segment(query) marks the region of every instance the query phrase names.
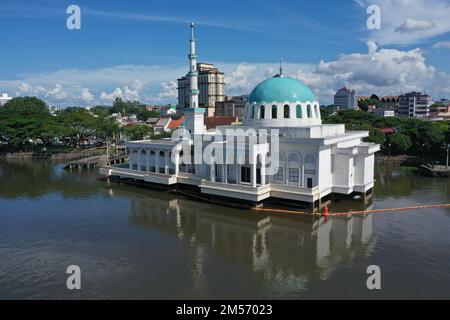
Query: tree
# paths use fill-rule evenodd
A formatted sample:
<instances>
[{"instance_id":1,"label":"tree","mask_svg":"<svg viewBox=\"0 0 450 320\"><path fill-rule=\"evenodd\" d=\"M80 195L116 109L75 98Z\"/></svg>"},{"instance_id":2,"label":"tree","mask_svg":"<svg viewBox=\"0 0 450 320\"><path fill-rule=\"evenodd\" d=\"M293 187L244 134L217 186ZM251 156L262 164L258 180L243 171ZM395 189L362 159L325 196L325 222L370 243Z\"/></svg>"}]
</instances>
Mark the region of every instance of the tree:
<instances>
[{"instance_id":1,"label":"tree","mask_svg":"<svg viewBox=\"0 0 450 320\"><path fill-rule=\"evenodd\" d=\"M372 97L369 99L358 101L358 107L362 110L364 111L368 111L368 107L371 105L373 105L377 107L378 108L383 108L384 106L384 104L378 99L374 99L376 98Z\"/></svg>"},{"instance_id":2,"label":"tree","mask_svg":"<svg viewBox=\"0 0 450 320\"><path fill-rule=\"evenodd\" d=\"M59 112L57 116L57 120L60 125L62 129L62 136L70 139L70 144L73 146L78 146L80 141L84 139L93 133L93 130L95 130L96 118L90 113L86 109L77 107L70 107L72 108L67 108Z\"/></svg>"},{"instance_id":3,"label":"tree","mask_svg":"<svg viewBox=\"0 0 450 320\"><path fill-rule=\"evenodd\" d=\"M137 108L136 113L137 120L144 121L145 121L150 118L158 118L161 116L155 111L148 111L145 106L141 106Z\"/></svg>"},{"instance_id":4,"label":"tree","mask_svg":"<svg viewBox=\"0 0 450 320\"><path fill-rule=\"evenodd\" d=\"M115 119L110 117L102 116L98 116L100 117L97 117L93 125L94 125L95 135L98 138L102 138L106 141L110 141L112 139L120 132L120 128L119 125Z\"/></svg>"},{"instance_id":5,"label":"tree","mask_svg":"<svg viewBox=\"0 0 450 320\"><path fill-rule=\"evenodd\" d=\"M388 136L387 135L386 144L389 145L390 143L391 152L395 154L403 154L407 152L411 147L412 146L411 139L407 136L405 134L399 133L395 133Z\"/></svg>"},{"instance_id":6,"label":"tree","mask_svg":"<svg viewBox=\"0 0 450 320\"><path fill-rule=\"evenodd\" d=\"M135 126L128 127L124 129L124 133L129 139L134 140L141 140L145 138L145 137L153 134L153 130L149 126L145 125L133 125Z\"/></svg>"},{"instance_id":7,"label":"tree","mask_svg":"<svg viewBox=\"0 0 450 320\"><path fill-rule=\"evenodd\" d=\"M114 100L111 110L112 113L119 113L123 116L128 116L135 115L138 111L139 107L143 106L142 105L139 101L124 101L122 98L118 97Z\"/></svg>"},{"instance_id":8,"label":"tree","mask_svg":"<svg viewBox=\"0 0 450 320\"><path fill-rule=\"evenodd\" d=\"M9 148L24 148L24 145L29 144L33 140L40 139L48 134L44 132L49 128L43 125L53 120L45 102L35 97L19 97L11 100L0 109L0 140L7 142Z\"/></svg>"}]
</instances>

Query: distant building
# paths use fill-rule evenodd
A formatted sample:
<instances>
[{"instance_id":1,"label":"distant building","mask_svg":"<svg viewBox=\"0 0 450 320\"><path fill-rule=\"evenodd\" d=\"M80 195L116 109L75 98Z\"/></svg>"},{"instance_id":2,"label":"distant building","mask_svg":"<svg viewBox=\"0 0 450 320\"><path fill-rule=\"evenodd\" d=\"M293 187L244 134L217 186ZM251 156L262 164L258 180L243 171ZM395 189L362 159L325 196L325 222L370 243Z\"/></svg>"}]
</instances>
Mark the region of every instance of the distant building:
<instances>
[{"instance_id":1,"label":"distant building","mask_svg":"<svg viewBox=\"0 0 450 320\"><path fill-rule=\"evenodd\" d=\"M54 106L50 106L48 107L50 114L56 116L58 112L62 110L63 109L59 106L58 106L52 105Z\"/></svg>"},{"instance_id":2,"label":"distant building","mask_svg":"<svg viewBox=\"0 0 450 320\"><path fill-rule=\"evenodd\" d=\"M431 119L435 119L439 118L446 119L450 118L450 101L446 104L436 103L430 107L430 117Z\"/></svg>"},{"instance_id":3,"label":"distant building","mask_svg":"<svg viewBox=\"0 0 450 320\"><path fill-rule=\"evenodd\" d=\"M12 99L12 97L8 96L8 94L7 93L3 93L0 97L0 106L2 106L6 104L6 103Z\"/></svg>"},{"instance_id":4,"label":"distant building","mask_svg":"<svg viewBox=\"0 0 450 320\"><path fill-rule=\"evenodd\" d=\"M383 103L383 108L386 109L392 109L397 110L399 105L399 96L389 95L391 96L384 96L380 97L375 94L371 95L373 96L358 96L357 99L358 102L370 100L377 100Z\"/></svg>"},{"instance_id":5,"label":"distant building","mask_svg":"<svg viewBox=\"0 0 450 320\"><path fill-rule=\"evenodd\" d=\"M430 114L430 108L433 104L433 100L430 95L419 93L421 92L412 92L407 94L399 96L399 107L398 112L399 116L403 117L416 118L428 118Z\"/></svg>"},{"instance_id":6,"label":"distant building","mask_svg":"<svg viewBox=\"0 0 450 320\"><path fill-rule=\"evenodd\" d=\"M154 126L154 133L157 134L167 133L177 129L181 126L182 126L186 119L184 115L180 117L164 117L159 119Z\"/></svg>"},{"instance_id":7,"label":"distant building","mask_svg":"<svg viewBox=\"0 0 450 320\"><path fill-rule=\"evenodd\" d=\"M245 105L249 96L236 96L234 97L225 97L225 101L217 101L215 108L215 116L222 117L237 117L240 121L244 118Z\"/></svg>"},{"instance_id":8,"label":"distant building","mask_svg":"<svg viewBox=\"0 0 450 320\"><path fill-rule=\"evenodd\" d=\"M220 126L228 126L238 122L238 118L234 116L217 116L213 117L209 117L205 118L205 123L206 127L208 130L213 129Z\"/></svg>"},{"instance_id":9,"label":"distant building","mask_svg":"<svg viewBox=\"0 0 450 320\"><path fill-rule=\"evenodd\" d=\"M435 104L438 105L450 105L450 100L448 99L442 99L438 101L435 101Z\"/></svg>"},{"instance_id":10,"label":"distant building","mask_svg":"<svg viewBox=\"0 0 450 320\"><path fill-rule=\"evenodd\" d=\"M214 116L215 110L216 102L225 100L224 88L225 84L224 79L224 73L219 71L213 64L201 63L196 64L198 76L198 107L205 108L207 109L206 116ZM177 80L178 82L178 108L182 109L189 108L190 89L189 74Z\"/></svg>"},{"instance_id":11,"label":"distant building","mask_svg":"<svg viewBox=\"0 0 450 320\"><path fill-rule=\"evenodd\" d=\"M334 98L334 108L339 109L357 109L358 107L355 90L351 90L346 88L347 87L342 87L344 88L339 89L335 95Z\"/></svg>"},{"instance_id":12,"label":"distant building","mask_svg":"<svg viewBox=\"0 0 450 320\"><path fill-rule=\"evenodd\" d=\"M395 117L395 110L389 109L374 109L372 112L376 115L386 118L389 117Z\"/></svg>"}]
</instances>

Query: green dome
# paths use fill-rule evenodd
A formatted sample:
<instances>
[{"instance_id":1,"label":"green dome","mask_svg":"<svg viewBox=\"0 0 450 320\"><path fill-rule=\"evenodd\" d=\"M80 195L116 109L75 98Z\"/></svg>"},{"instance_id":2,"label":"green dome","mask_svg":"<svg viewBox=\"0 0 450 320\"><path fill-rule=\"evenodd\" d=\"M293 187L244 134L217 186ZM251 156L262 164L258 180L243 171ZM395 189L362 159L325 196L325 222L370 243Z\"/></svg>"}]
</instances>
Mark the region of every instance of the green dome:
<instances>
[{"instance_id":1,"label":"green dome","mask_svg":"<svg viewBox=\"0 0 450 320\"><path fill-rule=\"evenodd\" d=\"M249 102L252 103L293 102L312 102L316 100L311 90L302 82L293 78L276 76L265 80L254 88L249 97Z\"/></svg>"}]
</instances>

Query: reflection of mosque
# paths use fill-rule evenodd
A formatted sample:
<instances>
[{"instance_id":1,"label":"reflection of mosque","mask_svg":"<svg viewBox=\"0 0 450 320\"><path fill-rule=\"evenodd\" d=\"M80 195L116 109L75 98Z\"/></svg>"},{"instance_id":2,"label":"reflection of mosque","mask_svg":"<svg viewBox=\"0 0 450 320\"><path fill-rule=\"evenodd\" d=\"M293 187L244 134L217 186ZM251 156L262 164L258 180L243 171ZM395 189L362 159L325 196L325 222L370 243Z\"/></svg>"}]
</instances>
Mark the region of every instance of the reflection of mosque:
<instances>
[{"instance_id":1,"label":"reflection of mosque","mask_svg":"<svg viewBox=\"0 0 450 320\"><path fill-rule=\"evenodd\" d=\"M130 223L163 231L191 243L195 249L193 265L195 277L201 277L207 256L206 250L235 262L249 266L256 275L275 282L281 281L287 285L302 284L314 275L326 280L336 268L350 261L354 256L369 256L375 244L375 240L372 233L372 215L336 218L329 220L306 218L286 218L254 214L244 211L219 207L178 198L169 199L139 198L132 197Z\"/></svg>"}]
</instances>

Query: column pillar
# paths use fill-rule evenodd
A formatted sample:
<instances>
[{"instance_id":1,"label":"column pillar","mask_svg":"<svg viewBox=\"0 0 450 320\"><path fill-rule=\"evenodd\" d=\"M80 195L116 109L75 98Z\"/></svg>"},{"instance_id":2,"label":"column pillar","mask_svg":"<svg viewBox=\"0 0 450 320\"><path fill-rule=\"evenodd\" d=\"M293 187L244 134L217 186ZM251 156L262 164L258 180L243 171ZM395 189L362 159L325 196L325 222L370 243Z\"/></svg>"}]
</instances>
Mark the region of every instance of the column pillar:
<instances>
[{"instance_id":1,"label":"column pillar","mask_svg":"<svg viewBox=\"0 0 450 320\"><path fill-rule=\"evenodd\" d=\"M292 119L296 119L296 105L289 104L290 106L290 118Z\"/></svg>"},{"instance_id":2,"label":"column pillar","mask_svg":"<svg viewBox=\"0 0 450 320\"><path fill-rule=\"evenodd\" d=\"M228 165L226 164L222 165L224 166L224 177L223 181L224 183L228 183Z\"/></svg>"},{"instance_id":3,"label":"column pillar","mask_svg":"<svg viewBox=\"0 0 450 320\"><path fill-rule=\"evenodd\" d=\"M130 149L129 160L129 169L132 170L133 168L133 163L134 153L134 149Z\"/></svg>"},{"instance_id":4,"label":"column pillar","mask_svg":"<svg viewBox=\"0 0 450 320\"><path fill-rule=\"evenodd\" d=\"M140 171L141 171L141 155L142 149L138 149L137 152L137 170Z\"/></svg>"},{"instance_id":5,"label":"column pillar","mask_svg":"<svg viewBox=\"0 0 450 320\"><path fill-rule=\"evenodd\" d=\"M235 171L236 183L238 185L240 185L240 166L241 165L237 164L235 166L236 173Z\"/></svg>"},{"instance_id":6,"label":"column pillar","mask_svg":"<svg viewBox=\"0 0 450 320\"><path fill-rule=\"evenodd\" d=\"M305 187L305 171L303 163L301 166L301 172L300 170L301 177L300 182L301 180L300 184L300 187Z\"/></svg>"},{"instance_id":7,"label":"column pillar","mask_svg":"<svg viewBox=\"0 0 450 320\"><path fill-rule=\"evenodd\" d=\"M266 184L266 157L264 154L261 158L261 186L265 186Z\"/></svg>"},{"instance_id":8,"label":"column pillar","mask_svg":"<svg viewBox=\"0 0 450 320\"><path fill-rule=\"evenodd\" d=\"M180 156L179 153L176 153L175 158L175 175L178 175L179 171Z\"/></svg>"},{"instance_id":9,"label":"column pillar","mask_svg":"<svg viewBox=\"0 0 450 320\"><path fill-rule=\"evenodd\" d=\"M148 173L150 170L150 151L148 148L146 151L146 169Z\"/></svg>"},{"instance_id":10,"label":"column pillar","mask_svg":"<svg viewBox=\"0 0 450 320\"><path fill-rule=\"evenodd\" d=\"M161 151L157 150L155 152L155 173L159 173L159 164L160 152Z\"/></svg>"},{"instance_id":11,"label":"column pillar","mask_svg":"<svg viewBox=\"0 0 450 320\"><path fill-rule=\"evenodd\" d=\"M210 166L210 180L211 182L215 182L215 165L213 162Z\"/></svg>"},{"instance_id":12,"label":"column pillar","mask_svg":"<svg viewBox=\"0 0 450 320\"><path fill-rule=\"evenodd\" d=\"M257 155L253 155L251 163L251 183L252 187L256 187L257 185L257 181L256 177L257 173Z\"/></svg>"},{"instance_id":13,"label":"column pillar","mask_svg":"<svg viewBox=\"0 0 450 320\"><path fill-rule=\"evenodd\" d=\"M167 176L169 173L169 153L167 152L166 151L164 160L165 162L164 167L164 171Z\"/></svg>"}]
</instances>

